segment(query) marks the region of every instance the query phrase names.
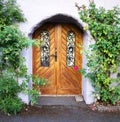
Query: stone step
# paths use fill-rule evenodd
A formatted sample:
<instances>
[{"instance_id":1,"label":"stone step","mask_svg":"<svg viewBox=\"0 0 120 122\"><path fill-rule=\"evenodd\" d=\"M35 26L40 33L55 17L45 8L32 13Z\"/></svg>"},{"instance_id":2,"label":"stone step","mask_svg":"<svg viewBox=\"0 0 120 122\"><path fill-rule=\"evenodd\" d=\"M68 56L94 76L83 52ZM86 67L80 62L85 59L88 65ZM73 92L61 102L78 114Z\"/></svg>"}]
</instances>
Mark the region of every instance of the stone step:
<instances>
[{"instance_id":1,"label":"stone step","mask_svg":"<svg viewBox=\"0 0 120 122\"><path fill-rule=\"evenodd\" d=\"M72 105L76 106L80 104L81 100L82 102L83 100L81 96L40 96L37 101L37 105L41 106L42 105Z\"/></svg>"}]
</instances>

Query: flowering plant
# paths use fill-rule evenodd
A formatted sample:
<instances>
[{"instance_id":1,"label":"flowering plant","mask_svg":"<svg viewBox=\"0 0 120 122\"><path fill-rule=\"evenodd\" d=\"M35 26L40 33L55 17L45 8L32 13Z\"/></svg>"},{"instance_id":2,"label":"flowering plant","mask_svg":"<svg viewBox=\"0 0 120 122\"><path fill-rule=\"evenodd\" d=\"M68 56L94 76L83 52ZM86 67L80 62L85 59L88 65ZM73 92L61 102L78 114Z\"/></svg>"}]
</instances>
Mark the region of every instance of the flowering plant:
<instances>
[{"instance_id":1,"label":"flowering plant","mask_svg":"<svg viewBox=\"0 0 120 122\"><path fill-rule=\"evenodd\" d=\"M79 69L78 66L74 66L74 70L78 71L77 70Z\"/></svg>"}]
</instances>

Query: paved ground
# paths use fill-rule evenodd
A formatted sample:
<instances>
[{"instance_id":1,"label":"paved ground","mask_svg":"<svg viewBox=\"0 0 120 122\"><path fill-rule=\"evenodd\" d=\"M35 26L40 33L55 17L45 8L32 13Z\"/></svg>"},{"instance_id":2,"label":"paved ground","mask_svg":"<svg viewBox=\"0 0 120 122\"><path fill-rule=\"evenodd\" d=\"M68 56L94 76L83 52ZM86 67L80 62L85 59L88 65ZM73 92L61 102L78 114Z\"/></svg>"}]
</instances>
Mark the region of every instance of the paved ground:
<instances>
[{"instance_id":1,"label":"paved ground","mask_svg":"<svg viewBox=\"0 0 120 122\"><path fill-rule=\"evenodd\" d=\"M75 105L41 105L32 111L28 113L22 113L15 116L16 115L9 116L1 114L0 117L0 122L120 122L120 113L118 112L115 113L105 112L92 111L84 102L80 102L79 104Z\"/></svg>"},{"instance_id":2,"label":"paved ground","mask_svg":"<svg viewBox=\"0 0 120 122\"><path fill-rule=\"evenodd\" d=\"M88 107L69 106L42 106L44 107L40 107L38 112L34 112L29 114L23 114L11 116L0 115L0 122L120 122L120 113L116 113L102 112L98 112L90 110Z\"/></svg>"}]
</instances>

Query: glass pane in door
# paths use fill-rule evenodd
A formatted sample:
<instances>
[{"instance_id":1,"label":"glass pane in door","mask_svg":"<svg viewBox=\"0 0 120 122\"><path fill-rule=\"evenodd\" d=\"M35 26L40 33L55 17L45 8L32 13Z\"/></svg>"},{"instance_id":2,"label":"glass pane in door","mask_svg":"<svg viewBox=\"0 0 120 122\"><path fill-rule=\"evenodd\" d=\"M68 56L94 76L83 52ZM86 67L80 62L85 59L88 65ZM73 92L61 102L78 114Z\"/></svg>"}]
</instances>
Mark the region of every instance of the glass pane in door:
<instances>
[{"instance_id":1,"label":"glass pane in door","mask_svg":"<svg viewBox=\"0 0 120 122\"><path fill-rule=\"evenodd\" d=\"M41 55L40 53L41 57L41 66L49 66L50 64L50 45L49 32L47 30L43 30L41 33L41 43L42 41L41 46Z\"/></svg>"},{"instance_id":2,"label":"glass pane in door","mask_svg":"<svg viewBox=\"0 0 120 122\"><path fill-rule=\"evenodd\" d=\"M66 62L67 66L74 66L75 62L75 33L72 31L68 31L67 34L67 50L66 54L67 52L66 59L67 59Z\"/></svg>"}]
</instances>

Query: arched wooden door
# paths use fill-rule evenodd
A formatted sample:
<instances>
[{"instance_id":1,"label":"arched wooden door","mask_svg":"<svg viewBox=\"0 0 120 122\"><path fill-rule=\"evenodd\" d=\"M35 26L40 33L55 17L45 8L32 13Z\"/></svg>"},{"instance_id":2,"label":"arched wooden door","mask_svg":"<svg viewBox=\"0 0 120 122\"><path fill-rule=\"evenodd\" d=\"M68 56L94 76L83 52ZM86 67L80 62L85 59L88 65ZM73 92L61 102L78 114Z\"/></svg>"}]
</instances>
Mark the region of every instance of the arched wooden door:
<instances>
[{"instance_id":1,"label":"arched wooden door","mask_svg":"<svg viewBox=\"0 0 120 122\"><path fill-rule=\"evenodd\" d=\"M80 67L82 67L82 56L80 53L80 48L79 44L83 43L82 42L82 33L75 25L69 24L46 24L39 29L35 31L34 35L33 33L33 38L40 39L42 42L41 47L33 47L33 74L38 75L41 77L44 77L49 79L49 83L47 85L40 87L42 94L60 95L64 95L81 94L81 84L82 78L81 74L76 71L75 71L73 67L76 65Z\"/></svg>"}]
</instances>

